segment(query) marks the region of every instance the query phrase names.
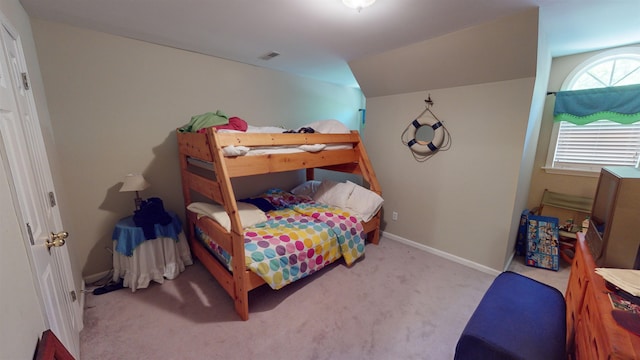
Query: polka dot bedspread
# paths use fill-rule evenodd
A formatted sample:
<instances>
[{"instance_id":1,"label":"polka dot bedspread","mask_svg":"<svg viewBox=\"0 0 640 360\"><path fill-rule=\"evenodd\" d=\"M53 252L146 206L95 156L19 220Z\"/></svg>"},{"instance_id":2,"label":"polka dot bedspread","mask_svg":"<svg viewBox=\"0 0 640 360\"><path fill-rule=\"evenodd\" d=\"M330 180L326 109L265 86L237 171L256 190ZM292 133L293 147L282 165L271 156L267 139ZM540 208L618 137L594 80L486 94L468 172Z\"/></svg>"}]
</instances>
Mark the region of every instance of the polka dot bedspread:
<instances>
[{"instance_id":1,"label":"polka dot bedspread","mask_svg":"<svg viewBox=\"0 0 640 360\"><path fill-rule=\"evenodd\" d=\"M245 229L245 263L249 269L258 275L274 289L279 289L286 285L304 277L343 257L349 266L364 254L366 234L361 223L347 212L339 208L314 202L309 198L295 195L279 190L271 190L263 196L272 202L278 209L266 212L267 221ZM231 271L233 258L198 228L195 234L217 258Z\"/></svg>"}]
</instances>

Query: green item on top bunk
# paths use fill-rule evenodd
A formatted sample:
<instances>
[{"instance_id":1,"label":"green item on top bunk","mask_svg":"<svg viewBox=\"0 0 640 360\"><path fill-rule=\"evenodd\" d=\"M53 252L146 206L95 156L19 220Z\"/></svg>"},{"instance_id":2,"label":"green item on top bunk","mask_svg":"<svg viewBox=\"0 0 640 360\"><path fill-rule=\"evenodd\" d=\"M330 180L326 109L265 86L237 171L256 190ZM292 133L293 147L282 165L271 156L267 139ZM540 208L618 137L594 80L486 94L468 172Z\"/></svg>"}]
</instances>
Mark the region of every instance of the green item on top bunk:
<instances>
[{"instance_id":1,"label":"green item on top bunk","mask_svg":"<svg viewBox=\"0 0 640 360\"><path fill-rule=\"evenodd\" d=\"M219 110L215 112L208 112L203 114L192 116L191 120L188 124L184 126L179 129L180 132L196 132L201 129L213 126L225 125L229 123L229 117L223 112Z\"/></svg>"}]
</instances>

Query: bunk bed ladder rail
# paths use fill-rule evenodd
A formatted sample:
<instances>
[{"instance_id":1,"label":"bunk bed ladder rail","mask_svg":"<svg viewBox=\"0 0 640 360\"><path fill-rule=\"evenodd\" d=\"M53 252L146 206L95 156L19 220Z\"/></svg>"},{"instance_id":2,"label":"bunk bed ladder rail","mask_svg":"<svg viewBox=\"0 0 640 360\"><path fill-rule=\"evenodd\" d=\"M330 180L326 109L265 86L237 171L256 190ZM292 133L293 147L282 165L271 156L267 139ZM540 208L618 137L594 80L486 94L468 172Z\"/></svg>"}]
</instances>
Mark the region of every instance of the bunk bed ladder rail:
<instances>
[{"instance_id":1,"label":"bunk bed ladder rail","mask_svg":"<svg viewBox=\"0 0 640 360\"><path fill-rule=\"evenodd\" d=\"M218 263L206 261L202 263L213 274L217 274L216 277L223 288L233 298L236 311L243 320L248 320L248 291L254 285L255 279L251 279L244 265L244 241L241 221L238 212L236 201L226 169L224 156L216 138L216 134L211 127L205 134L187 133L178 133L183 196L185 201L185 206L192 202L191 191L195 191L223 206L229 215L231 226L229 237L215 239L222 244L231 244L223 246L234 259L238 259L241 261L233 261L233 270L231 274ZM196 254L208 252L196 237L195 230L198 216L185 209L188 225L186 229L188 238L193 252ZM210 179L192 172L189 167L189 157L208 164L200 166L215 173L215 179ZM218 235L223 231L217 230ZM202 223L204 227L207 223Z\"/></svg>"},{"instance_id":2,"label":"bunk bed ladder rail","mask_svg":"<svg viewBox=\"0 0 640 360\"><path fill-rule=\"evenodd\" d=\"M208 128L206 131L210 152L213 158L213 165L216 176L216 180L220 189L225 210L229 216L231 224L231 234L232 246L233 270L232 274L234 279L235 286L234 305L237 312L243 320L248 320L249 314L248 307L249 275L244 262L245 257L244 248L244 234L230 178L225 163L225 158L220 143L217 138L217 133L214 128Z\"/></svg>"},{"instance_id":3,"label":"bunk bed ladder rail","mask_svg":"<svg viewBox=\"0 0 640 360\"><path fill-rule=\"evenodd\" d=\"M368 185L370 190L375 192L379 195L382 195L382 191L363 143L357 131L351 131L351 134L355 136L357 140L352 143L357 155L357 162L319 167L319 168L329 170L355 174L359 174ZM379 212L367 223L365 223L365 231L367 234L367 240L372 243L377 245L379 243L380 231L381 213ZM315 178L314 168L306 168L306 180L312 180Z\"/></svg>"}]
</instances>

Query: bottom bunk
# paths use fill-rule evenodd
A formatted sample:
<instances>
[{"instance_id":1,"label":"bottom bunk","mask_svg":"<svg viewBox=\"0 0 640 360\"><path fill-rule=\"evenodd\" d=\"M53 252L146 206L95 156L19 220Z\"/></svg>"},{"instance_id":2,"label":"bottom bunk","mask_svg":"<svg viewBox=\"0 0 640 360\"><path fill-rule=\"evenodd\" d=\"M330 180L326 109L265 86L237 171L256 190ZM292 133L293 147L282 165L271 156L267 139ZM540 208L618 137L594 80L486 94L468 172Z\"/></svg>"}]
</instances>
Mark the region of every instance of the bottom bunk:
<instances>
[{"instance_id":1,"label":"bottom bunk","mask_svg":"<svg viewBox=\"0 0 640 360\"><path fill-rule=\"evenodd\" d=\"M243 320L248 319L248 292L267 283L272 289L279 289L295 281L305 277L342 258L349 267L365 253L365 239L377 245L379 238L380 215L377 207L375 215L368 215L369 221L363 222L343 209L315 201L303 195L299 196L280 190L271 190L261 197L247 200L253 204L260 199L261 209L251 210L252 206L238 201L239 214L243 224L247 224L242 235L244 242L242 252L235 249L223 215L221 220L220 213L211 214L212 206L206 207L201 203L191 204L188 208L189 240L192 252L202 263L234 300L236 310ZM234 261L233 253L243 254L244 260ZM260 218L259 213L264 213L264 221Z\"/></svg>"}]
</instances>

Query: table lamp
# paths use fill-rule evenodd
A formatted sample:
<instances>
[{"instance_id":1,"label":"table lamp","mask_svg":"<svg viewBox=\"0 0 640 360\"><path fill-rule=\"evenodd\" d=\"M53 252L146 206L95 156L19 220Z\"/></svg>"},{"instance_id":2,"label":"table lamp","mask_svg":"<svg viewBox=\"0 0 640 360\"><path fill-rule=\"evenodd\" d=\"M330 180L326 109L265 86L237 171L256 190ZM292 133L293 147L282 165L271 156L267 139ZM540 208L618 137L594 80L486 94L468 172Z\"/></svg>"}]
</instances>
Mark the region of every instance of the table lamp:
<instances>
[{"instance_id":1,"label":"table lamp","mask_svg":"<svg viewBox=\"0 0 640 360\"><path fill-rule=\"evenodd\" d=\"M119 191L122 192L126 192L135 191L136 196L135 200L135 209L139 211L142 200L139 195L139 191L147 189L150 185L144 178L141 174L127 174L124 179L123 184Z\"/></svg>"}]
</instances>

